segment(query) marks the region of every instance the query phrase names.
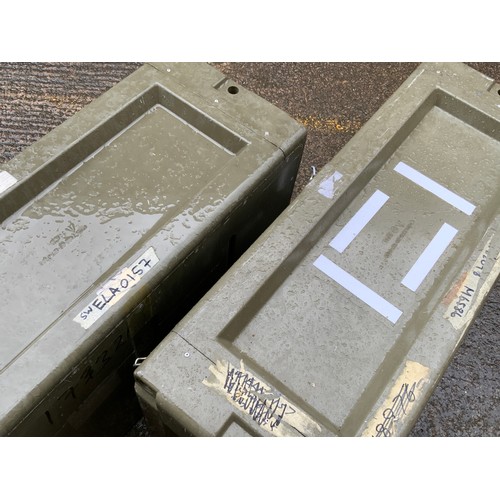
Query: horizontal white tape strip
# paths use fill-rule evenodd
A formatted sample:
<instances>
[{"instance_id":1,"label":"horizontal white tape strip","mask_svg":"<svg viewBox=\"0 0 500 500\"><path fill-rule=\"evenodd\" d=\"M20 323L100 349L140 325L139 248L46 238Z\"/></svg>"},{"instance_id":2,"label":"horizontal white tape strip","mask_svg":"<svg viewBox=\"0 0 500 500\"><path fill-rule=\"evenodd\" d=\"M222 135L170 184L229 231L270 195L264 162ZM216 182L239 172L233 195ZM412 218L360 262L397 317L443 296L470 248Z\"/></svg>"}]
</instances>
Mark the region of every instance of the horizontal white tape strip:
<instances>
[{"instance_id":1,"label":"horizontal white tape strip","mask_svg":"<svg viewBox=\"0 0 500 500\"><path fill-rule=\"evenodd\" d=\"M363 205L342 229L329 244L333 248L339 252L342 253L345 249L357 236L361 231L383 206L389 198L389 196L378 190L363 204Z\"/></svg>"},{"instance_id":2,"label":"horizontal white tape strip","mask_svg":"<svg viewBox=\"0 0 500 500\"><path fill-rule=\"evenodd\" d=\"M371 289L359 281L323 255L320 255L314 263L315 267L324 273L337 283L350 292L381 315L388 319L391 323L395 324L403 312L397 308Z\"/></svg>"},{"instance_id":3,"label":"horizontal white tape strip","mask_svg":"<svg viewBox=\"0 0 500 500\"><path fill-rule=\"evenodd\" d=\"M442 185L409 166L403 162L399 162L394 170L421 187L437 196L454 207L470 216L476 207L471 203Z\"/></svg>"},{"instance_id":4,"label":"horizontal white tape strip","mask_svg":"<svg viewBox=\"0 0 500 500\"><path fill-rule=\"evenodd\" d=\"M454 238L458 230L445 222L431 241L422 253L404 278L401 283L408 288L415 292Z\"/></svg>"}]
</instances>

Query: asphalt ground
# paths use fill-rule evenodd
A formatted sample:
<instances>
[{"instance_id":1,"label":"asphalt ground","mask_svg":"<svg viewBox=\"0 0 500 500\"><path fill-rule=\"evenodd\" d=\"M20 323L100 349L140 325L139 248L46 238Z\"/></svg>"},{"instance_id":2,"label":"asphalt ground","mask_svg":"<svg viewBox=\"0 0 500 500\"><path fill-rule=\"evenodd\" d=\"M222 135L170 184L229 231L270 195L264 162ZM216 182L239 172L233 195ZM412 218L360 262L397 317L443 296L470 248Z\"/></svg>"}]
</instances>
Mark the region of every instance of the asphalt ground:
<instances>
[{"instance_id":1,"label":"asphalt ground","mask_svg":"<svg viewBox=\"0 0 500 500\"><path fill-rule=\"evenodd\" d=\"M212 63L227 76L281 108L308 128L308 137L293 196L297 195L310 180L313 165L318 172L336 154L412 72L418 63ZM0 164L6 162L140 66L140 63L0 63ZM412 431L411 436L500 436L500 343L499 338L500 316L500 282L497 282L479 315L472 326ZM131 401L124 407L130 414L118 416L104 409L99 418L103 424L101 435L116 436L148 436L148 428L142 420L137 421L137 405ZM500 83L500 63L469 63L475 68Z\"/></svg>"}]
</instances>

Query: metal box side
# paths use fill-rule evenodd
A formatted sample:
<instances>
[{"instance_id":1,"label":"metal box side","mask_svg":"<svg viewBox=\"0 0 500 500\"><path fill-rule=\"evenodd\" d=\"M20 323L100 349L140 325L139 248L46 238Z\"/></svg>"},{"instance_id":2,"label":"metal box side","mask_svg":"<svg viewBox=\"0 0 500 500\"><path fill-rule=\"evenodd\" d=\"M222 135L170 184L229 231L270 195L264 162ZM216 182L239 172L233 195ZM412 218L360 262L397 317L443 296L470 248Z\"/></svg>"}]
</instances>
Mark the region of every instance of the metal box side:
<instances>
[{"instance_id":1,"label":"metal box side","mask_svg":"<svg viewBox=\"0 0 500 500\"><path fill-rule=\"evenodd\" d=\"M286 342L286 332L279 330L259 331L265 322L253 323L265 305L279 292L280 287L301 265L302 260L340 217L410 134L425 119L452 127L460 121L467 136L469 131L494 153L497 149L499 113L493 95L488 95L493 81L461 64L427 64L418 68L414 73L293 203L212 290L173 331L206 358L192 363L193 377L184 369L185 379L178 378L182 342L173 343L172 339L160 345L136 372L137 386L146 385L156 394L157 420L166 420L161 412L189 415L185 422L190 432L196 433L201 425L204 434L217 435L235 413L259 435L270 435L269 426L257 422L250 410L266 400L276 401L280 394L314 421L307 421L312 435L352 435L369 433L382 424L382 435L387 431L379 416L395 410L386 405L401 396L393 390L416 383L419 389L407 391L404 409L408 410L388 432L406 435L420 411L498 275L497 255L499 250L498 225L498 208L490 191L498 187L498 179L494 180L484 205L477 210L485 217L466 227L471 243L440 270L445 281L436 281L431 298L419 296L435 314L426 313L409 326L408 335L397 342L393 351L404 356L384 364L341 424L337 426L286 384L284 379L270 373L276 363L286 367L286 357L271 360L264 366L251 354L252 342L249 337L243 348L233 346L241 331L253 324L255 337L269 345L274 342L292 349ZM464 277L473 275L477 261L484 268L478 290L462 321L453 324L448 306L459 300ZM250 384L238 394L227 389L235 383L235 373ZM218 389L219 403L216 411L209 402L214 394L207 386ZM284 307L278 311L266 311L266 317L284 317L288 310ZM317 310L306 308L311 327L317 323ZM293 367L289 374L298 372L311 377L289 359ZM223 416L215 422L210 419L211 411L222 412ZM476 189L474 202L481 203L480 189ZM199 377L201 361L205 367L205 377ZM271 428L275 430L279 425L274 414ZM457 214L452 217L465 221L468 215ZM312 296L314 287L302 286ZM237 400L241 403L239 412L233 409ZM246 284L245 290L238 290L237 283ZM200 409L200 400L211 410ZM220 311L212 320L210 311ZM435 338L438 331L444 332L442 338ZM487 262L480 263L486 250ZM251 390L270 396L256 396ZM194 419L198 427L189 427ZM191 391L187 394L184 379ZM427 320L430 327L422 330ZM439 303L439 298L450 303ZM309 387L313 393L316 384Z\"/></svg>"},{"instance_id":2,"label":"metal box side","mask_svg":"<svg viewBox=\"0 0 500 500\"><path fill-rule=\"evenodd\" d=\"M1 197L2 219L4 223L26 202L41 196L78 166L108 147L115 136L135 123L156 106L168 108L184 126L195 127L206 140L218 142L219 148L234 164L235 170L230 176L217 172L208 183L194 187L182 213L172 214L172 223L153 226L146 239L120 256L111 269L103 270L101 278L89 288L39 337L2 370L1 383L5 388L2 433L38 432L37 425L25 419L28 414L39 416L51 425L61 425L87 395L87 389L78 395L74 383L84 381L101 370L102 378L128 360L136 348L135 337L147 321L165 310L166 299L174 310L182 305L194 286L204 279L209 284L229 265L288 204L305 140L305 129L284 113L272 107L267 125L273 130L272 115L276 116L275 145L243 123L240 115L227 104L224 110L218 109L203 93L200 79L196 91L146 64L2 167L16 182L3 190ZM72 320L99 287L151 248L156 249L156 268L141 279L141 286L125 296L114 309L84 330ZM241 88L240 97L254 102L259 109L266 109L266 101ZM43 406L48 399L55 402L54 413ZM205 71L205 65L193 64L192 72ZM217 90L208 82L208 94ZM110 348L117 357L110 363ZM167 310L171 322L175 314ZM176 236L179 244L170 236Z\"/></svg>"}]
</instances>

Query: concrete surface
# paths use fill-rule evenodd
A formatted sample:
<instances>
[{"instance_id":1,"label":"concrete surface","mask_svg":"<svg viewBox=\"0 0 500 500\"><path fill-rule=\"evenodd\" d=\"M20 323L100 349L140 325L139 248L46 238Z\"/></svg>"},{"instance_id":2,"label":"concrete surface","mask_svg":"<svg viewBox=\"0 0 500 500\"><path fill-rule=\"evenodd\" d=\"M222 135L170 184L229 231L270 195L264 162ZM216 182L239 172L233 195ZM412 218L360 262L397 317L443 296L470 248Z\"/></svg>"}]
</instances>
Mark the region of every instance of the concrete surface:
<instances>
[{"instance_id":1,"label":"concrete surface","mask_svg":"<svg viewBox=\"0 0 500 500\"><path fill-rule=\"evenodd\" d=\"M348 141L410 74L418 63L212 63L220 70L240 84L262 96L294 117L308 128L308 138L294 193L298 194L309 181L313 165L319 171ZM0 63L0 164L7 161L137 68L141 63ZM411 436L500 436L500 355L499 344L500 282L498 282L412 431ZM91 435L124 436L147 436L148 432L129 387L117 395L96 417L99 427ZM470 63L473 67L500 82L500 63Z\"/></svg>"}]
</instances>

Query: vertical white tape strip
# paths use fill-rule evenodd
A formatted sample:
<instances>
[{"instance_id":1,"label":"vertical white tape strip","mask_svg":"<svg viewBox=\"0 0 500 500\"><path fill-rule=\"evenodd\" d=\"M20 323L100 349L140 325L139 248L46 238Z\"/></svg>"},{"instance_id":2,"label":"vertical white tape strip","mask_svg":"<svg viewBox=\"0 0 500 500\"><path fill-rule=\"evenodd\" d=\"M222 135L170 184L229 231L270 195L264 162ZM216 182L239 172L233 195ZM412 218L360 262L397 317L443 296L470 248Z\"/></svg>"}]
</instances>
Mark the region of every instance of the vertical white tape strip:
<instances>
[{"instance_id":1,"label":"vertical white tape strip","mask_svg":"<svg viewBox=\"0 0 500 500\"><path fill-rule=\"evenodd\" d=\"M320 255L316 260L313 265L328 276L333 280L390 321L391 323L395 324L403 312L397 308L371 289L362 283L324 256Z\"/></svg>"},{"instance_id":2,"label":"vertical white tape strip","mask_svg":"<svg viewBox=\"0 0 500 500\"><path fill-rule=\"evenodd\" d=\"M415 292L454 238L458 231L457 229L446 223L445 222L431 241L422 253L404 278L401 283L408 288Z\"/></svg>"},{"instance_id":3,"label":"vertical white tape strip","mask_svg":"<svg viewBox=\"0 0 500 500\"><path fill-rule=\"evenodd\" d=\"M470 216L476 207L471 203L455 193L411 167L400 161L394 170L413 182L424 189L432 193L451 205Z\"/></svg>"},{"instance_id":4,"label":"vertical white tape strip","mask_svg":"<svg viewBox=\"0 0 500 500\"><path fill-rule=\"evenodd\" d=\"M8 188L17 183L17 179L9 173L5 171L0 171L0 193L1 193L7 190Z\"/></svg>"},{"instance_id":5,"label":"vertical white tape strip","mask_svg":"<svg viewBox=\"0 0 500 500\"><path fill-rule=\"evenodd\" d=\"M363 204L363 205L330 243L329 245L340 253L342 253L345 249L357 236L361 231L383 206L389 198L389 196L378 190Z\"/></svg>"}]
</instances>

